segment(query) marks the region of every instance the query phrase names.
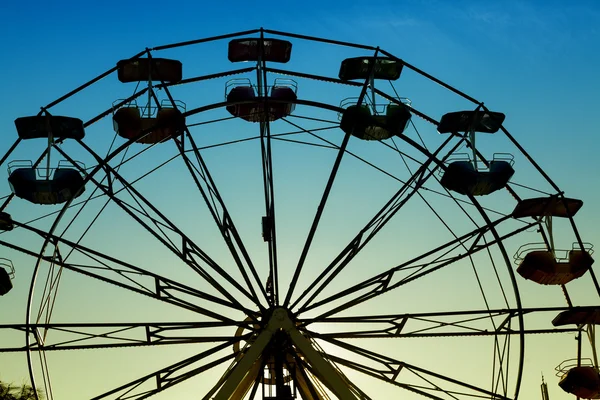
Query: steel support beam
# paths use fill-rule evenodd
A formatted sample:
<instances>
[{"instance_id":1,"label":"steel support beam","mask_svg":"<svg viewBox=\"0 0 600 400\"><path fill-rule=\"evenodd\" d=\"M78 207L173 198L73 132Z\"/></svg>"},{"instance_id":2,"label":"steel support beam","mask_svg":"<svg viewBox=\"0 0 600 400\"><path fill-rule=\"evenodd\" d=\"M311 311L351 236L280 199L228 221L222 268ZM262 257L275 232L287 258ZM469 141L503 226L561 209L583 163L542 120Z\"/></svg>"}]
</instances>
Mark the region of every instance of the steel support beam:
<instances>
[{"instance_id":1,"label":"steel support beam","mask_svg":"<svg viewBox=\"0 0 600 400\"><path fill-rule=\"evenodd\" d=\"M213 400L229 400L238 389L246 380L246 376L251 373L259 358L267 353L265 351L276 332L282 331L288 334L292 342L310 365L317 371L324 381L325 385L332 390L337 398L341 400L356 400L357 398L350 389L347 381L336 368L317 351L308 339L298 331L285 308L279 307L274 309L267 325L232 370L227 380L220 389Z\"/></svg>"}]
</instances>

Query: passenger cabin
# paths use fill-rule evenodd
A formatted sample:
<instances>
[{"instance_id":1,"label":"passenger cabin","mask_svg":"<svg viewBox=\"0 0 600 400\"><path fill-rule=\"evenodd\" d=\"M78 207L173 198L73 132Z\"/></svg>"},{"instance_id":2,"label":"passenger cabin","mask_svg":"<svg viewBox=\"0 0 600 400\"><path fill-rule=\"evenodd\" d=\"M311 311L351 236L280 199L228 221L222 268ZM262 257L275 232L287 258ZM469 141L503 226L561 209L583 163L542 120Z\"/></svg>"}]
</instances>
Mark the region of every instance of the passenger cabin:
<instances>
[{"instance_id":1,"label":"passenger cabin","mask_svg":"<svg viewBox=\"0 0 600 400\"><path fill-rule=\"evenodd\" d=\"M138 58L134 59L120 60L117 64L118 78L122 83L137 82L159 81L167 83L175 83L182 80L182 63L176 60L161 58Z\"/></svg>"},{"instance_id":2,"label":"passenger cabin","mask_svg":"<svg viewBox=\"0 0 600 400\"><path fill-rule=\"evenodd\" d=\"M450 162L443 175L441 181L442 186L460 194L477 196L487 195L505 187L514 173L513 165L514 163L512 155L504 153L496 153L493 159L483 167L479 167L475 154L472 159L463 157ZM470 134L471 146L475 152L474 137L475 132L494 133L499 130L505 117L502 113L477 110L473 111L465 111L453 112L443 115L438 126L438 133L449 133L456 134L463 132Z\"/></svg>"},{"instance_id":3,"label":"passenger cabin","mask_svg":"<svg viewBox=\"0 0 600 400\"><path fill-rule=\"evenodd\" d=\"M401 61L385 57L378 57L368 56L343 59L338 76L342 81L359 80L369 80L372 91L371 104L358 104L354 102L349 103L347 99L342 102L341 106L344 110L341 119L340 128L346 133L364 140L383 140L403 133L411 118L409 107L401 101L391 102L385 106L385 110L381 112L375 101L374 80L397 80L400 76L403 65Z\"/></svg>"},{"instance_id":4,"label":"passenger cabin","mask_svg":"<svg viewBox=\"0 0 600 400\"><path fill-rule=\"evenodd\" d=\"M262 61L286 63L290 60L292 45L289 41L278 39L242 38L229 41L228 52L228 59L232 62Z\"/></svg>"},{"instance_id":5,"label":"passenger cabin","mask_svg":"<svg viewBox=\"0 0 600 400\"><path fill-rule=\"evenodd\" d=\"M583 399L596 399L600 398L600 375L595 366L576 366L565 372L560 379L559 386L566 392Z\"/></svg>"},{"instance_id":6,"label":"passenger cabin","mask_svg":"<svg viewBox=\"0 0 600 400\"><path fill-rule=\"evenodd\" d=\"M14 226L13 221L11 215L5 212L0 212L0 230L7 231L13 230Z\"/></svg>"},{"instance_id":7,"label":"passenger cabin","mask_svg":"<svg viewBox=\"0 0 600 400\"><path fill-rule=\"evenodd\" d=\"M185 118L180 109L186 110L182 102L176 101L175 107L171 101L163 100L159 106L154 106L149 103L140 109L134 100L125 105L113 110L113 126L118 135L126 139L132 139L140 136L135 142L149 144L159 143L179 134L185 130ZM157 81L168 83L176 83L182 80L182 63L177 60L161 58L138 58L134 59L120 60L117 64L118 78L122 83L135 82L147 82L149 93L153 93L152 88L152 82Z\"/></svg>"},{"instance_id":8,"label":"passenger cabin","mask_svg":"<svg viewBox=\"0 0 600 400\"><path fill-rule=\"evenodd\" d=\"M11 282L14 277L14 267L11 261L4 258L0 258L0 296L7 294L13 287L12 282Z\"/></svg>"},{"instance_id":9,"label":"passenger cabin","mask_svg":"<svg viewBox=\"0 0 600 400\"><path fill-rule=\"evenodd\" d=\"M43 138L47 138L51 136L54 138L61 139L69 138L74 139L83 139L85 135L83 123L80 119L62 116L42 115L16 118L15 122L14 120L19 138L24 139Z\"/></svg>"},{"instance_id":10,"label":"passenger cabin","mask_svg":"<svg viewBox=\"0 0 600 400\"><path fill-rule=\"evenodd\" d=\"M70 166L62 166L60 162L58 168L34 168L31 162L26 162L18 161L9 164L9 177L8 179L11 189L16 196L36 204L57 204L66 202L81 195L85 190L83 177L76 169Z\"/></svg>"},{"instance_id":11,"label":"passenger cabin","mask_svg":"<svg viewBox=\"0 0 600 400\"><path fill-rule=\"evenodd\" d=\"M17 161L9 164L9 185L16 196L37 204L54 204L63 203L80 195L84 190L83 178L80 173L69 164L59 163L58 168L34 168L31 161ZM46 115L40 115L16 118L15 124L19 137L23 139L48 138L48 156L49 157L52 144L50 139L83 139L85 135L83 123L80 119L70 117ZM12 221L7 213L0 213L0 230L12 230Z\"/></svg>"},{"instance_id":12,"label":"passenger cabin","mask_svg":"<svg viewBox=\"0 0 600 400\"><path fill-rule=\"evenodd\" d=\"M258 122L273 121L288 116L294 111L297 98L297 85L295 81L288 79L284 79L276 78L271 86L267 86L267 96L258 96L256 88L249 79L235 79L228 82L226 86L226 98L227 104L226 108L229 113L235 117L241 118L249 122Z\"/></svg>"},{"instance_id":13,"label":"passenger cabin","mask_svg":"<svg viewBox=\"0 0 600 400\"><path fill-rule=\"evenodd\" d=\"M497 153L489 163L487 169L480 168L476 168L473 162L466 153L462 159L450 162L443 174L441 181L441 185L447 189L460 194L478 196L490 194L505 187L514 173L512 156L504 153Z\"/></svg>"},{"instance_id":14,"label":"passenger cabin","mask_svg":"<svg viewBox=\"0 0 600 400\"><path fill-rule=\"evenodd\" d=\"M370 106L366 105L351 105L344 108L341 120L340 127L345 133L350 134L360 139L367 140L382 140L387 139L393 136L400 136L408 125L411 117L411 113L406 105L402 103L391 103L386 106L384 113L379 115L372 115Z\"/></svg>"},{"instance_id":15,"label":"passenger cabin","mask_svg":"<svg viewBox=\"0 0 600 400\"><path fill-rule=\"evenodd\" d=\"M600 307L593 306L591 307L574 307L568 310L562 312L557 315L552 322L553 326L576 325L578 326L591 324L596 325L600 324Z\"/></svg>"},{"instance_id":16,"label":"passenger cabin","mask_svg":"<svg viewBox=\"0 0 600 400\"><path fill-rule=\"evenodd\" d=\"M583 204L582 200L567 198L563 198L555 196L551 196L549 197L544 197L527 199L519 201L512 214L513 218L534 217L545 217L549 216L554 217L573 217L579 210Z\"/></svg>"},{"instance_id":17,"label":"passenger cabin","mask_svg":"<svg viewBox=\"0 0 600 400\"><path fill-rule=\"evenodd\" d=\"M138 107L136 102L131 102L127 105L116 110L113 115L113 126L118 135L126 139L132 139L144 134L144 135L135 140L137 143L150 144L160 143L174 136L180 135L184 132L186 127L185 120L182 110L185 111L185 106L182 102L176 101L176 107L173 107L170 102L163 101L160 107L151 107L150 114L146 112L147 108L141 109Z\"/></svg>"},{"instance_id":18,"label":"passenger cabin","mask_svg":"<svg viewBox=\"0 0 600 400\"><path fill-rule=\"evenodd\" d=\"M519 249L515 257L519 265L516 271L524 278L545 285L562 285L567 283L584 275L592 265L594 261L591 256L592 252L591 245L587 248L583 250L574 248L571 250L557 250L551 251L546 249L532 248L536 244L528 244ZM524 257L521 255L526 253Z\"/></svg>"},{"instance_id":19,"label":"passenger cabin","mask_svg":"<svg viewBox=\"0 0 600 400\"><path fill-rule=\"evenodd\" d=\"M343 81L352 80L365 80L369 79L388 80L397 80L400 76L403 66L401 61L392 59L385 57L369 57L363 57L349 58L342 61L338 77ZM369 73L371 70L371 76Z\"/></svg>"}]
</instances>

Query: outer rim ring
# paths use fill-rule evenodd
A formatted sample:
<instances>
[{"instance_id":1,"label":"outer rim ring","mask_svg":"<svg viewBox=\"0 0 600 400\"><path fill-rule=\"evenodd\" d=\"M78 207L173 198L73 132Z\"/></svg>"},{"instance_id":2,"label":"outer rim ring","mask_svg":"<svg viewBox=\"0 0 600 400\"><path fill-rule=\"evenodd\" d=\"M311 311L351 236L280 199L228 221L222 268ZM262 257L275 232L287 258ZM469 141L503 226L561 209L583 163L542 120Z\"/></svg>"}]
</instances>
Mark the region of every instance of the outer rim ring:
<instances>
[{"instance_id":1,"label":"outer rim ring","mask_svg":"<svg viewBox=\"0 0 600 400\"><path fill-rule=\"evenodd\" d=\"M496 243L502 254L509 273L517 306L515 310L519 311L519 329L520 357L514 398L518 397L523 370L524 358L524 344L525 340L524 329L524 321L520 294L514 272L503 242L500 240ZM51 240L46 238L40 250L31 282L27 305L26 323L27 329L25 333L26 339L28 367L32 386L36 389L32 352L30 348L31 343L29 334L31 323L33 299L35 286L42 261L42 257ZM91 154L100 162L84 180L84 184L90 182L97 173L115 157L134 143L134 139L130 139L104 158ZM244 102L220 102L196 108L185 113L186 116ZM335 112L343 111L342 108L323 103L297 99L294 103L322 109L326 109ZM495 238L500 238L487 214L474 196L468 195L470 199L486 222ZM426 156L441 168L445 168L444 164L436 157L432 157L432 153L410 139L405 137L405 141ZM47 233L53 234L65 213L74 199L66 202Z\"/></svg>"}]
</instances>

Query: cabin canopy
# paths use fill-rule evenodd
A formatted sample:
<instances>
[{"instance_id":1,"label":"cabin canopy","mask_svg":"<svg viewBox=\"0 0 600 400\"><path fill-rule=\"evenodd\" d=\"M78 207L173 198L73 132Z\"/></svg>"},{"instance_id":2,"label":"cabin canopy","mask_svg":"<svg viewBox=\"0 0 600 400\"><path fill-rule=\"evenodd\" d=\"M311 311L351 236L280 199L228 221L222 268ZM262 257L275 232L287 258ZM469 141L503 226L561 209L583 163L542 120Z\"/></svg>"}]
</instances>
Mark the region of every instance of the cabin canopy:
<instances>
[{"instance_id":1,"label":"cabin canopy","mask_svg":"<svg viewBox=\"0 0 600 400\"><path fill-rule=\"evenodd\" d=\"M118 76L119 81L124 83L133 82L138 82L159 81L171 83L175 83L182 80L182 63L176 60L161 58L137 58L135 59L120 60L117 64Z\"/></svg>"},{"instance_id":2,"label":"cabin canopy","mask_svg":"<svg viewBox=\"0 0 600 400\"><path fill-rule=\"evenodd\" d=\"M285 40L268 38L261 39L259 38L242 38L229 41L228 54L228 59L232 62L257 61L260 59L270 62L287 63L290 59L292 46L291 42Z\"/></svg>"},{"instance_id":3,"label":"cabin canopy","mask_svg":"<svg viewBox=\"0 0 600 400\"><path fill-rule=\"evenodd\" d=\"M80 119L71 117L47 115L38 115L36 116L20 117L14 121L18 135L21 139L48 138L51 134L53 138L61 139L69 138L74 139L83 139L85 135L83 123Z\"/></svg>"},{"instance_id":4,"label":"cabin canopy","mask_svg":"<svg viewBox=\"0 0 600 400\"><path fill-rule=\"evenodd\" d=\"M543 217L547 216L560 217L573 217L579 210L583 204L582 200L553 196L548 197L543 197L526 199L519 201L512 214L513 218L534 217Z\"/></svg>"},{"instance_id":5,"label":"cabin canopy","mask_svg":"<svg viewBox=\"0 0 600 400\"><path fill-rule=\"evenodd\" d=\"M493 133L497 132L505 118L503 113L478 110L476 111L461 111L448 113L442 116L437 129L439 133L452 133L472 131L474 132Z\"/></svg>"},{"instance_id":6,"label":"cabin canopy","mask_svg":"<svg viewBox=\"0 0 600 400\"><path fill-rule=\"evenodd\" d=\"M397 80L400 76L403 65L401 61L385 57L374 57L362 57L348 58L342 61L338 77L342 80L365 80L370 78L382 80ZM369 75L369 71L373 62L372 75Z\"/></svg>"},{"instance_id":7,"label":"cabin canopy","mask_svg":"<svg viewBox=\"0 0 600 400\"><path fill-rule=\"evenodd\" d=\"M588 307L574 307L568 310L562 312L557 315L552 322L553 326L576 325L585 325L592 324L596 325L600 324L600 307L594 306Z\"/></svg>"}]
</instances>

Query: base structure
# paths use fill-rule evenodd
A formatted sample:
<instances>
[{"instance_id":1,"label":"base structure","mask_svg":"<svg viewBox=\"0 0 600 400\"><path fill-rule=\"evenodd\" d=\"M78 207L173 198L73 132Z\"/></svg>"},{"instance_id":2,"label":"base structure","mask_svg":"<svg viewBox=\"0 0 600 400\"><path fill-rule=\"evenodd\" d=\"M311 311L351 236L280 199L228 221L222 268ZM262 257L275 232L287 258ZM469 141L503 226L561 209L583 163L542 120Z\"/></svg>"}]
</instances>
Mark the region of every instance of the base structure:
<instances>
[{"instance_id":1,"label":"base structure","mask_svg":"<svg viewBox=\"0 0 600 400\"><path fill-rule=\"evenodd\" d=\"M275 396L269 396L263 393L264 399L281 400L293 399L291 387L287 384L293 380L295 388L299 391L302 398L307 399L321 399L322 397L311 382L306 376L290 367L287 361L299 356L315 376L340 400L354 400L359 398L351 389L351 385L345 376L326 359L315 347L308 338L301 334L290 317L288 310L282 307L276 307L267 312L268 319L263 329L252 343L243 350L237 360L221 379L222 385L213 399L217 400L242 399L258 379L275 387ZM266 368L275 376L267 377L262 375ZM284 377L284 364L290 374Z\"/></svg>"}]
</instances>

